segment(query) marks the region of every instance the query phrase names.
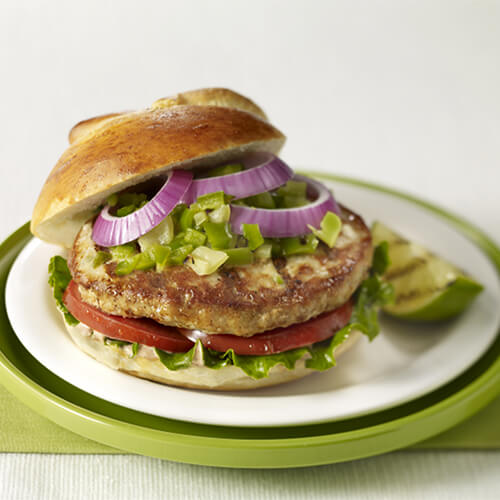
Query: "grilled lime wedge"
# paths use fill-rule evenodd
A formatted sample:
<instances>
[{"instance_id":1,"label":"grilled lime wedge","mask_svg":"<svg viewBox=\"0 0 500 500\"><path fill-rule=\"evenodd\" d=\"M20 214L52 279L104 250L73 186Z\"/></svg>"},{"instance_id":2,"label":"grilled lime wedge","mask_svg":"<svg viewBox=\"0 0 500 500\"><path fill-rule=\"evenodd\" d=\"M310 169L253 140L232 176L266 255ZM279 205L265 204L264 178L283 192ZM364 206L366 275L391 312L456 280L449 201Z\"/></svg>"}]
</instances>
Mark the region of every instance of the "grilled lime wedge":
<instances>
[{"instance_id":1,"label":"grilled lime wedge","mask_svg":"<svg viewBox=\"0 0 500 500\"><path fill-rule=\"evenodd\" d=\"M380 222L375 222L372 228L372 234L375 245L387 240L390 263L383 277L387 281L393 285L395 293L395 303L384 306L383 310L390 315L406 319L421 321L434 321L447 319L457 315L465 309L483 289L482 285L466 275L455 266L443 259L435 255L419 244L407 240Z\"/></svg>"}]
</instances>

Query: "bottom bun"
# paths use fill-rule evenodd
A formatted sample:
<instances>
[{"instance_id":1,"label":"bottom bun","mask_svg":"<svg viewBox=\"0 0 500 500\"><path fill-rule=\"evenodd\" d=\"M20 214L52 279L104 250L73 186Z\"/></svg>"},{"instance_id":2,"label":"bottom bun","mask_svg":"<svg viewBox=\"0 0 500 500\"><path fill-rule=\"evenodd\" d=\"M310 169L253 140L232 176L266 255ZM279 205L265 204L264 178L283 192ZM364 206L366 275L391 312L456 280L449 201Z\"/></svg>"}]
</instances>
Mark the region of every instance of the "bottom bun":
<instances>
[{"instance_id":1,"label":"bottom bun","mask_svg":"<svg viewBox=\"0 0 500 500\"><path fill-rule=\"evenodd\" d=\"M201 352L195 354L192 365L188 368L173 371L166 368L160 361L153 348L141 345L136 355L132 357L132 345L122 347L105 344L105 336L80 323L76 326L66 325L71 338L81 350L98 361L114 369L142 378L169 385L196 389L219 390L225 391L234 390L246 390L280 384L301 378L317 371L305 367L307 356L296 362L295 368L291 370L280 364L274 366L270 371L268 377L260 379L255 379L245 374L240 368L233 366L228 366L218 369L206 368L201 360ZM346 340L335 351L336 358L351 347L361 335L359 331L353 331Z\"/></svg>"}]
</instances>

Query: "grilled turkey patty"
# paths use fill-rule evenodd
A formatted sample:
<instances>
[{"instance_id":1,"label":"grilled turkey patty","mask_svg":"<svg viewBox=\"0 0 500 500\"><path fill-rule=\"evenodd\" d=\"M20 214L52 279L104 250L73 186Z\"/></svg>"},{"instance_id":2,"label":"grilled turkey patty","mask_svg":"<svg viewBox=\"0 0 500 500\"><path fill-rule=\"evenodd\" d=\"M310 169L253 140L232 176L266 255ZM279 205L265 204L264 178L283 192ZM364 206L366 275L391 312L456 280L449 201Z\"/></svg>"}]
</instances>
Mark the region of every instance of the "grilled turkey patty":
<instances>
[{"instance_id":1,"label":"grilled turkey patty","mask_svg":"<svg viewBox=\"0 0 500 500\"><path fill-rule=\"evenodd\" d=\"M166 268L163 272L150 271L135 271L125 276L116 276L113 271L116 264L110 263L93 268L93 260L99 247L91 240L92 222L85 223L77 237L69 257L71 274L78 285L83 300L107 313L127 317L148 317L162 324L200 330L209 333L229 333L240 336L250 336L264 331L305 321L324 312L332 310L344 304L363 280L371 264L373 250L370 232L360 217L342 207L343 228L335 246L332 250L321 244L315 253L257 262L250 265L221 270L208 276L200 276L185 265Z\"/></svg>"}]
</instances>

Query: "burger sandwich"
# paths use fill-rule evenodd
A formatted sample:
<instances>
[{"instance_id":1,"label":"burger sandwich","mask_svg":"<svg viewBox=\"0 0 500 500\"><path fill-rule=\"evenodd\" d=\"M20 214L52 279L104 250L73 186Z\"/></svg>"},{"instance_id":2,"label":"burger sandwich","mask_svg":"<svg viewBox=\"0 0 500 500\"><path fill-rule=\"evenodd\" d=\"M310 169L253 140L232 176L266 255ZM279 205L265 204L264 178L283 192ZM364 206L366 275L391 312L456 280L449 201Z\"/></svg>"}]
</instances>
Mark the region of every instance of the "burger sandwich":
<instances>
[{"instance_id":1,"label":"burger sandwich","mask_svg":"<svg viewBox=\"0 0 500 500\"><path fill-rule=\"evenodd\" d=\"M70 131L70 144L50 174L35 206L30 229L36 237L67 249L67 258L54 256L49 265L49 283L72 340L81 350L109 367L160 383L199 389L228 390L251 389L285 382L334 367L338 356L364 334L371 339L378 333L377 309L391 298L391 289L378 278L388 263L384 246L373 248L370 232L360 216L338 203L323 183L297 174L277 156L286 137L268 121L263 111L249 99L226 89L201 89L158 100L147 110L105 115L79 123Z\"/></svg>"}]
</instances>

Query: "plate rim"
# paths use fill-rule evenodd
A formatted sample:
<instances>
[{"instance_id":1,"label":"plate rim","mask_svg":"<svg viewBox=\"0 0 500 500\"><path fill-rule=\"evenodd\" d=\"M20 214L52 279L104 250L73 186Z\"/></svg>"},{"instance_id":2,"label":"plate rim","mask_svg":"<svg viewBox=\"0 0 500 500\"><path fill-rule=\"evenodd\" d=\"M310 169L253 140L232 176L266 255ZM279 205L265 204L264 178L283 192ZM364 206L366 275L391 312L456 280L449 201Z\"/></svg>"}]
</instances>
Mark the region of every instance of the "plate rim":
<instances>
[{"instance_id":1,"label":"plate rim","mask_svg":"<svg viewBox=\"0 0 500 500\"><path fill-rule=\"evenodd\" d=\"M500 356L479 376L475 376L458 391L405 416L353 430L295 437L247 438L224 438L165 431L121 420L87 409L63 398L33 380L10 361L4 352L0 349L0 371L3 375L2 382L8 390L33 409L62 426L87 437L124 450L189 463L235 467L291 467L317 465L374 455L412 444L443 431L457 424L483 407L500 393ZM352 178L308 171L308 175L379 191L410 201L440 216L457 228L486 254L500 274L500 249L483 231L461 217L455 215L431 203L394 189ZM27 223L9 236L0 247L0 259L11 261L1 266L6 267L5 278L16 255L30 238ZM499 336L488 352L500 344ZM204 424L189 424L204 427L214 427ZM124 446L123 436L129 437ZM1 287L5 292L5 279ZM412 430L408 433L408 426L412 424ZM315 424L306 427L322 427ZM365 441L371 442L367 449ZM413 425L420 420L420 426ZM280 428L273 428L279 434Z\"/></svg>"},{"instance_id":2,"label":"plate rim","mask_svg":"<svg viewBox=\"0 0 500 500\"><path fill-rule=\"evenodd\" d=\"M78 350L62 328L59 317L46 317L46 307L52 306L46 283L46 263L58 248L35 238L30 240L19 253L9 273L6 289L6 303L9 320L21 343L45 368L76 387L97 397L133 410L174 420L213 425L239 427L270 427L297 426L344 420L371 414L412 401L441 387L465 371L481 357L497 336L500 319L493 303L500 299L496 269L480 249L442 219L432 216L417 206L382 193L370 192L363 188L325 181L326 185L347 200L352 204L362 202L365 215L374 217L369 206L380 203L387 207L375 217L384 221L394 210L404 210L412 218L425 217L428 223L433 223L433 231L447 230L473 253L468 259L469 271L473 276L478 265L487 266L487 273L477 275L490 290L486 309L479 307L470 312L475 319L464 328L462 320L451 327L452 336L434 338L416 358L413 353L402 365L400 359L397 369L332 389L328 386L328 377L308 382L321 385L311 392L307 389L297 390L291 387L273 393L248 395L239 393L219 394L202 391L198 393L164 387L111 370ZM360 368L374 356L380 359L380 351L364 340L365 355ZM471 346L469 329L480 324L476 341ZM46 330L47 337L44 341L39 334L40 327ZM443 365L439 362L451 354L450 362ZM29 304L30 314L26 314L26 304ZM414 331L412 342L418 341ZM374 344L385 341L380 337ZM156 400L165 402L158 404L152 404ZM90 378L85 372L94 374Z\"/></svg>"}]
</instances>

